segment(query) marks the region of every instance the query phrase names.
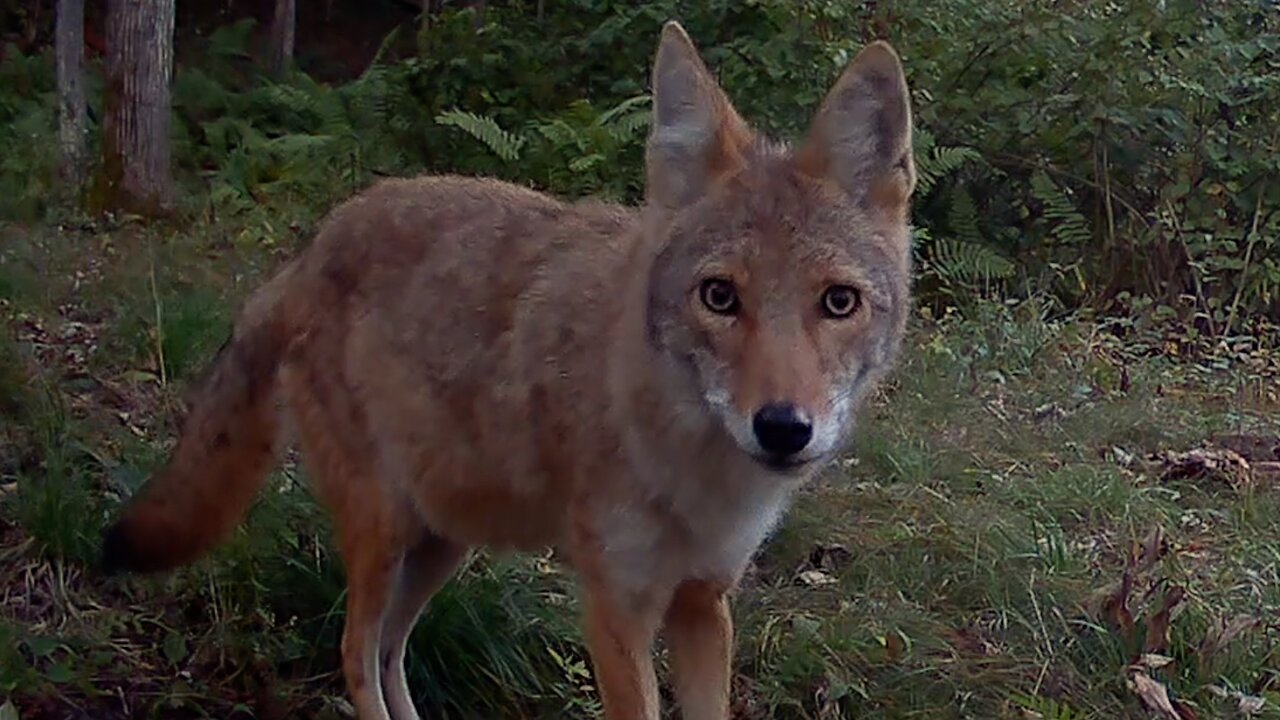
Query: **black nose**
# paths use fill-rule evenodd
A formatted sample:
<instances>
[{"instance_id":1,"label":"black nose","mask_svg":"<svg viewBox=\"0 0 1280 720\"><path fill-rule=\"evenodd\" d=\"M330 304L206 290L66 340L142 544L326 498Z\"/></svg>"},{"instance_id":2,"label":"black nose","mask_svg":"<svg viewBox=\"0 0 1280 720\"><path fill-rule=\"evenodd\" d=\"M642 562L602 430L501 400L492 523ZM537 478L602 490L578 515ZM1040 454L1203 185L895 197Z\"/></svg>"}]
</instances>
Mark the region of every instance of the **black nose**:
<instances>
[{"instance_id":1,"label":"black nose","mask_svg":"<svg viewBox=\"0 0 1280 720\"><path fill-rule=\"evenodd\" d=\"M762 449L769 454L780 457L791 456L801 451L812 439L812 425L808 417L791 403L770 403L759 409L755 414L753 420L754 433Z\"/></svg>"}]
</instances>

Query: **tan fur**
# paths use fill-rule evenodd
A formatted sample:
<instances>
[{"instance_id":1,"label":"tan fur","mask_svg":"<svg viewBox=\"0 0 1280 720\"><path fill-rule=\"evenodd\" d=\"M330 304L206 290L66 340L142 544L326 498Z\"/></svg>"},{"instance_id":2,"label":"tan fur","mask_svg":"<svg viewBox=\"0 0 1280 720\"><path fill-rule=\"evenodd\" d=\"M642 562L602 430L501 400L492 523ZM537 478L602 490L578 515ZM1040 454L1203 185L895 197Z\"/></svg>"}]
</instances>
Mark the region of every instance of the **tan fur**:
<instances>
[{"instance_id":1,"label":"tan fur","mask_svg":"<svg viewBox=\"0 0 1280 720\"><path fill-rule=\"evenodd\" d=\"M866 49L838 81L797 153L755 136L710 76L683 30L672 22L664 30L654 69L655 118L648 152L648 201L641 211L587 202L570 204L496 180L436 177L384 181L332 211L311 247L253 297L195 406L170 463L131 504L107 537L108 562L127 569L158 570L191 561L228 533L272 464L284 417L293 424L317 494L334 515L349 579L343 672L363 720L416 719L401 668L404 642L420 609L471 547L564 549L584 587L586 635L608 719L655 720L660 714L650 646L663 633L671 648L676 694L687 720L725 720L728 708L733 633L727 598L751 555L784 511L793 492L841 449L860 399L893 362L909 307L909 247L906 211L912 183L909 103L896 54L881 42ZM812 440L785 470L764 460L751 420L765 404L789 402L812 421ZM707 277L731 280L740 301L732 317L711 311L699 291ZM852 285L862 297L857 311L839 320L822 314L824 292L833 285Z\"/></svg>"}]
</instances>

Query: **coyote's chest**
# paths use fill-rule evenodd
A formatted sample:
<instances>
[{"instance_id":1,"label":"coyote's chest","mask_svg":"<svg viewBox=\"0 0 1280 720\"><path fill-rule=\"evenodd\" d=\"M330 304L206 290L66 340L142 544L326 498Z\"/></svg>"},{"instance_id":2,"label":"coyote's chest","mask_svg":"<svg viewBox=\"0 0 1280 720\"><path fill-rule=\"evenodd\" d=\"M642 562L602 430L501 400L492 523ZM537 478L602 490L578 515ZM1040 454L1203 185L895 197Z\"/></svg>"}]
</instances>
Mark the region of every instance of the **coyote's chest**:
<instances>
[{"instance_id":1,"label":"coyote's chest","mask_svg":"<svg viewBox=\"0 0 1280 720\"><path fill-rule=\"evenodd\" d=\"M642 506L624 503L612 508L599 518L598 530L618 583L638 591L658 585L674 585L689 579L702 579L726 586L734 584L756 550L782 518L799 483L753 477L727 478L722 483L704 484L691 481L667 495L650 500Z\"/></svg>"}]
</instances>

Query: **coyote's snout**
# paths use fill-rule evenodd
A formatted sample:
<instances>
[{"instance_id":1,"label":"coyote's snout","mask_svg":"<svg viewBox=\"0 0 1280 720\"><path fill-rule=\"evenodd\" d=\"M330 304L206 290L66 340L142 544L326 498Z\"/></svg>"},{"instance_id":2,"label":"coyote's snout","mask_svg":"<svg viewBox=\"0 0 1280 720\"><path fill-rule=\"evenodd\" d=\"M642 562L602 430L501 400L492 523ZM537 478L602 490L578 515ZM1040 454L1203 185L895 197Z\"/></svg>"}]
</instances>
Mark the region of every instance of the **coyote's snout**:
<instances>
[{"instance_id":1,"label":"coyote's snout","mask_svg":"<svg viewBox=\"0 0 1280 720\"><path fill-rule=\"evenodd\" d=\"M894 360L909 307L908 203L914 184L908 91L897 56L886 43L871 44L845 69L796 147L771 142L750 129L712 78L683 29L671 22L664 28L653 71L653 121L647 149L646 205L639 211L591 202L572 204L495 180L431 177L384 181L342 204L328 216L310 248L253 295L195 400L171 459L124 511L104 540L105 563L124 570L161 570L193 561L229 534L257 493L287 439L279 428L288 416L316 492L334 516L348 578L342 669L362 720L417 719L403 667L405 643L422 607L473 546L563 549L584 585L585 635L608 719L657 720L660 702L649 648L659 632L667 638L676 697L687 720L726 720L733 648L728 594L798 487L840 449L862 397Z\"/></svg>"}]
</instances>

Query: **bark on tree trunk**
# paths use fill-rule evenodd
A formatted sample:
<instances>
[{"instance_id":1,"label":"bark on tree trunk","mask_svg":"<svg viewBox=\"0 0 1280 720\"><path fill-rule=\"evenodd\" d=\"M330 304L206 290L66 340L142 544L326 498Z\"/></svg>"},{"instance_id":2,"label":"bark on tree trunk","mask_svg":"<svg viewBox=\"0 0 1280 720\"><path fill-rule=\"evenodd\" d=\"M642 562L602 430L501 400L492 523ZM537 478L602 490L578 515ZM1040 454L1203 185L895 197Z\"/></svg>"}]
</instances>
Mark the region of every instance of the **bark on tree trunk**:
<instances>
[{"instance_id":1,"label":"bark on tree trunk","mask_svg":"<svg viewBox=\"0 0 1280 720\"><path fill-rule=\"evenodd\" d=\"M106 200L109 207L149 215L163 214L169 210L172 200L172 186L170 162L170 101L173 64L174 0L109 0L107 18L108 57L103 135Z\"/></svg>"},{"instance_id":2,"label":"bark on tree trunk","mask_svg":"<svg viewBox=\"0 0 1280 720\"><path fill-rule=\"evenodd\" d=\"M58 95L59 139L61 154L60 170L62 178L77 195L83 186L86 161L86 136L87 116L84 86L84 0L58 0L56 10L55 49Z\"/></svg>"},{"instance_id":3,"label":"bark on tree trunk","mask_svg":"<svg viewBox=\"0 0 1280 720\"><path fill-rule=\"evenodd\" d=\"M277 78L282 77L288 70L293 58L295 41L296 13L296 0L276 0L271 33L271 47L270 72Z\"/></svg>"}]
</instances>

